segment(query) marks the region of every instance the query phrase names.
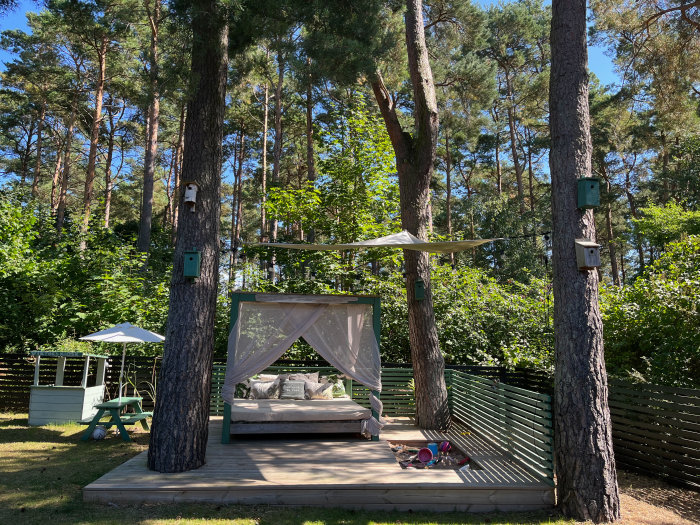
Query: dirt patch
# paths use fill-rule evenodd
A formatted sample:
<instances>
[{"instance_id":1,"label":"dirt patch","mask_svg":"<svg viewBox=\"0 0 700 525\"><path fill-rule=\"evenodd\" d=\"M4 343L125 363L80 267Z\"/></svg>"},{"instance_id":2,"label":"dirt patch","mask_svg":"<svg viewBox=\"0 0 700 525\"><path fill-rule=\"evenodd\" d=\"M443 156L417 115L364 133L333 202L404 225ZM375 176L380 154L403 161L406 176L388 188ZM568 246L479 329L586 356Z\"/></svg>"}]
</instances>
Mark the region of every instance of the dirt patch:
<instances>
[{"instance_id":1,"label":"dirt patch","mask_svg":"<svg viewBox=\"0 0 700 525\"><path fill-rule=\"evenodd\" d=\"M694 490L673 485L659 479L625 471L618 470L618 483L621 495L621 502L623 519L637 520L628 523L642 523L672 525L678 525L690 523L700 523L700 492ZM654 509L661 507L671 512L656 515Z\"/></svg>"},{"instance_id":2,"label":"dirt patch","mask_svg":"<svg viewBox=\"0 0 700 525\"><path fill-rule=\"evenodd\" d=\"M478 468L463 451L450 444L449 450L439 452L431 461L425 462L420 461L418 457L419 450L428 446L428 442L405 442L401 443L393 442L388 443L399 464L403 468L409 468L439 470L458 470L462 468Z\"/></svg>"}]
</instances>

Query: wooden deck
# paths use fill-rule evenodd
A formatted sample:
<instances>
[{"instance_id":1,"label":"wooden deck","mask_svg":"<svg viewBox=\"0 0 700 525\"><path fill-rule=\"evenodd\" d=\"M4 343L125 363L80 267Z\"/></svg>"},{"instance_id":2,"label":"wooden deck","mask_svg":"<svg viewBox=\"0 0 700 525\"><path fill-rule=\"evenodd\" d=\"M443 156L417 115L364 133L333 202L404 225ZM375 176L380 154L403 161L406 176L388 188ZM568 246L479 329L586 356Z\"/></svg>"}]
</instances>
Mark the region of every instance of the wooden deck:
<instances>
[{"instance_id":1,"label":"wooden deck","mask_svg":"<svg viewBox=\"0 0 700 525\"><path fill-rule=\"evenodd\" d=\"M417 429L407 420L398 420L386 427L379 442L341 437L278 439L240 438L227 445L220 444L221 419L211 418L206 465L194 471L172 474L162 474L147 470L145 451L83 488L84 501L115 502L200 502L305 506L343 507L356 509L460 511L482 512L496 510L508 511L548 508L554 506L554 490L510 461L482 440L459 427L446 435ZM448 438L478 463L483 469L466 471L401 469L386 441L406 442L427 440L436 441Z\"/></svg>"}]
</instances>

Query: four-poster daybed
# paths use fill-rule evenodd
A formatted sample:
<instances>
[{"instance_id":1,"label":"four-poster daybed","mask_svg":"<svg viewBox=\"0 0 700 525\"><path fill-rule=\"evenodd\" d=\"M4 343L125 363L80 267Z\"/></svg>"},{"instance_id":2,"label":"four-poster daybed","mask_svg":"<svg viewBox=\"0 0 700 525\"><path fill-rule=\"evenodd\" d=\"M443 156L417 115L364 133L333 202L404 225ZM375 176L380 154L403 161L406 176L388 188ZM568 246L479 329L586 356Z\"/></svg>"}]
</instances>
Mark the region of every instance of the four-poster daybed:
<instances>
[{"instance_id":1,"label":"four-poster daybed","mask_svg":"<svg viewBox=\"0 0 700 525\"><path fill-rule=\"evenodd\" d=\"M229 443L231 434L272 433L366 433L376 440L381 428L381 403L378 398L381 387L381 365L379 353L380 315L379 298L374 296L317 295L233 293L226 376L222 393L224 408L222 443ZM274 363L301 336L327 361L344 375L370 388L371 411L349 399L241 399L236 397L236 387Z\"/></svg>"}]
</instances>

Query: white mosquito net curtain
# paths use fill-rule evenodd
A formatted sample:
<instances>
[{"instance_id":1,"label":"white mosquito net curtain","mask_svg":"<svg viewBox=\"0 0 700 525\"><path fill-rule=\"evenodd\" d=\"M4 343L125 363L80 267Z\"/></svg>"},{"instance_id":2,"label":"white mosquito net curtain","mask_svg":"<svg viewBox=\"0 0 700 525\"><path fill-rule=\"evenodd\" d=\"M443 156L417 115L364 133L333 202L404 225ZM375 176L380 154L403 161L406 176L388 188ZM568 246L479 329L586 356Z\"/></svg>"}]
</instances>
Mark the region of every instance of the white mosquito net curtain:
<instances>
[{"instance_id":1,"label":"white mosquito net curtain","mask_svg":"<svg viewBox=\"0 0 700 525\"><path fill-rule=\"evenodd\" d=\"M379 350L373 327L373 316L372 305L356 303L357 298L337 296L279 296L258 294L255 301L241 301L237 320L229 335L227 366L222 398L229 404L233 403L236 385L265 369L279 359L296 340L302 336L317 353L342 373L376 391L381 391L381 364ZM371 394L370 401L377 413L381 414L381 402Z\"/></svg>"}]
</instances>

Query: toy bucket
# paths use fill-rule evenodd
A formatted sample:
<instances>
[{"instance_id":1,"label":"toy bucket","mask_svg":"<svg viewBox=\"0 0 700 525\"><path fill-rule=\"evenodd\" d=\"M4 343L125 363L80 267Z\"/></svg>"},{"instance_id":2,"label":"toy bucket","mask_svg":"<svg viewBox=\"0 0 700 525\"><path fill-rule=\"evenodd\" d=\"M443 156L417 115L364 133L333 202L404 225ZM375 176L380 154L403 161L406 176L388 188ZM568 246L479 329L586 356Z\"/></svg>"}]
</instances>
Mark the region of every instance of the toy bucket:
<instances>
[{"instance_id":1,"label":"toy bucket","mask_svg":"<svg viewBox=\"0 0 700 525\"><path fill-rule=\"evenodd\" d=\"M428 448L421 448L418 452L417 456L419 461L423 463L427 463L432 460L433 456L433 452Z\"/></svg>"}]
</instances>

